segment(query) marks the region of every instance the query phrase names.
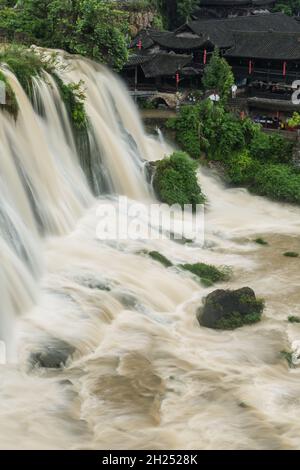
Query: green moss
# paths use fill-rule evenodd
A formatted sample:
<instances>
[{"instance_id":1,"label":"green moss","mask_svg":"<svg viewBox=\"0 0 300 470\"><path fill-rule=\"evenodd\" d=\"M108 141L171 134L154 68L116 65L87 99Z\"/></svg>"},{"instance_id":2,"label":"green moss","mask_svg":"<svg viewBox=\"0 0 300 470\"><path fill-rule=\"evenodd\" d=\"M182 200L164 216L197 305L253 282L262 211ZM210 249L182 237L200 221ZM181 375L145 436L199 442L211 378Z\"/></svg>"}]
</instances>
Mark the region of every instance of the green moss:
<instances>
[{"instance_id":1,"label":"green moss","mask_svg":"<svg viewBox=\"0 0 300 470\"><path fill-rule=\"evenodd\" d=\"M208 287L212 285L217 282L225 281L229 279L229 272L228 268L219 269L214 266L203 263L197 263L195 264L183 264L179 266L181 268L190 272L200 278L203 284Z\"/></svg>"},{"instance_id":2,"label":"green moss","mask_svg":"<svg viewBox=\"0 0 300 470\"><path fill-rule=\"evenodd\" d=\"M18 112L19 108L15 94L8 81L4 74L0 71L0 81L4 82L5 87L6 97L6 104L4 105L0 105L0 109L6 111L10 114L16 119L17 117Z\"/></svg>"},{"instance_id":3,"label":"green moss","mask_svg":"<svg viewBox=\"0 0 300 470\"><path fill-rule=\"evenodd\" d=\"M44 70L45 70L51 73L53 69L50 63L44 62L41 57L25 47L19 45L11 44L1 48L0 55L0 62L7 65L10 70L14 73L23 88L30 98L32 95L32 78L36 76L40 76Z\"/></svg>"},{"instance_id":4,"label":"green moss","mask_svg":"<svg viewBox=\"0 0 300 470\"><path fill-rule=\"evenodd\" d=\"M255 324L261 320L261 313L257 312L249 314L243 315L237 312L233 312L233 313L227 316L225 316L218 321L215 326L216 329L227 330L233 330L241 327L247 325Z\"/></svg>"},{"instance_id":5,"label":"green moss","mask_svg":"<svg viewBox=\"0 0 300 470\"><path fill-rule=\"evenodd\" d=\"M289 316L288 319L289 322L292 323L300 323L300 317L296 316Z\"/></svg>"},{"instance_id":6,"label":"green moss","mask_svg":"<svg viewBox=\"0 0 300 470\"><path fill-rule=\"evenodd\" d=\"M153 180L153 185L158 198L163 202L170 205L179 204L183 209L185 205L191 205L195 211L197 204L201 204L204 203L205 199L198 184L196 172L197 166L189 157L185 152L175 152L170 156L158 162L156 168Z\"/></svg>"},{"instance_id":7,"label":"green moss","mask_svg":"<svg viewBox=\"0 0 300 470\"><path fill-rule=\"evenodd\" d=\"M286 351L284 350L280 352L282 358L285 359L288 364L289 367L291 368L295 368L295 364L293 362L293 356L292 352Z\"/></svg>"},{"instance_id":8,"label":"green moss","mask_svg":"<svg viewBox=\"0 0 300 470\"><path fill-rule=\"evenodd\" d=\"M75 129L80 130L87 128L87 118L84 103L85 96L82 90L82 82L66 84L61 80L55 72L56 56L55 54L45 57L30 50L23 46L13 44L1 48L0 57L0 62L5 65L14 73L27 95L31 98L33 94L32 89L32 77L42 76L43 72L45 71L52 75L56 82L62 99ZM9 106L8 110L16 116L18 108L14 93L7 83L5 77L1 72L0 79L6 83L7 87Z\"/></svg>"},{"instance_id":9,"label":"green moss","mask_svg":"<svg viewBox=\"0 0 300 470\"><path fill-rule=\"evenodd\" d=\"M257 238L253 241L258 244L267 246L268 244L268 242L262 238Z\"/></svg>"},{"instance_id":10,"label":"green moss","mask_svg":"<svg viewBox=\"0 0 300 470\"><path fill-rule=\"evenodd\" d=\"M160 253L156 251L152 251L147 253L152 259L160 263L166 267L170 267L173 265L165 256Z\"/></svg>"},{"instance_id":11,"label":"green moss","mask_svg":"<svg viewBox=\"0 0 300 470\"><path fill-rule=\"evenodd\" d=\"M282 255L286 257L297 258L299 257L299 253L295 252L286 252Z\"/></svg>"}]
</instances>

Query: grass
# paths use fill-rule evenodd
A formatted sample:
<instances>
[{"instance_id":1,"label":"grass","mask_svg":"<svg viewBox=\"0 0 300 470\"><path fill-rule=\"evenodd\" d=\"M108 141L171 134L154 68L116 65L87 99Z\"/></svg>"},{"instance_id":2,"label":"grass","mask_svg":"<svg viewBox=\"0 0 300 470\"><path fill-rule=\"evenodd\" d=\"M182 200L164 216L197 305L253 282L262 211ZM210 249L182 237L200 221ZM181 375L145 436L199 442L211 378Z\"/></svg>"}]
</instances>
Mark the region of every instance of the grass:
<instances>
[{"instance_id":1,"label":"grass","mask_svg":"<svg viewBox=\"0 0 300 470\"><path fill-rule=\"evenodd\" d=\"M180 268L190 272L199 278L204 285L208 287L216 283L228 280L230 276L229 269L225 268L220 269L214 266L203 263L198 263L194 264L185 264L179 265Z\"/></svg>"},{"instance_id":2,"label":"grass","mask_svg":"<svg viewBox=\"0 0 300 470\"><path fill-rule=\"evenodd\" d=\"M288 318L288 322L293 323L300 323L300 317L296 316L289 316Z\"/></svg>"},{"instance_id":3,"label":"grass","mask_svg":"<svg viewBox=\"0 0 300 470\"><path fill-rule=\"evenodd\" d=\"M295 252L286 252L282 255L286 257L297 258L299 257L299 253Z\"/></svg>"},{"instance_id":4,"label":"grass","mask_svg":"<svg viewBox=\"0 0 300 470\"><path fill-rule=\"evenodd\" d=\"M182 264L177 266L186 271L190 272L199 278L204 286L209 287L213 285L217 282L221 282L229 279L230 275L229 268L225 267L221 269L215 267L215 266L202 263L198 263L194 264ZM155 261L158 262L167 268L172 267L173 263L158 251L152 251L148 252L144 251L142 252L150 257Z\"/></svg>"},{"instance_id":5,"label":"grass","mask_svg":"<svg viewBox=\"0 0 300 470\"><path fill-rule=\"evenodd\" d=\"M256 244L267 246L269 243L265 240L264 239L259 237L260 238L257 238L254 240Z\"/></svg>"}]
</instances>

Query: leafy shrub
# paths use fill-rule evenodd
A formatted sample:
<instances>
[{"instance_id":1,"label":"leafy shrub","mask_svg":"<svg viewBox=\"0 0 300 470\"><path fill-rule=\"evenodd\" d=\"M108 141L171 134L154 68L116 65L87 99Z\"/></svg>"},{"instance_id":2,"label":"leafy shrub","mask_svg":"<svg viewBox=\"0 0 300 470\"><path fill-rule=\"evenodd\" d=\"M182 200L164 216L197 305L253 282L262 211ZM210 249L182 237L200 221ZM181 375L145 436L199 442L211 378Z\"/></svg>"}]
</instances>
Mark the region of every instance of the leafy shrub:
<instances>
[{"instance_id":1,"label":"leafy shrub","mask_svg":"<svg viewBox=\"0 0 300 470\"><path fill-rule=\"evenodd\" d=\"M167 123L167 127L168 127L176 131L176 136L178 142L182 147L191 157L195 158L199 158L201 152L200 137L200 121L199 114L200 108L199 104L194 106L183 106L180 110L179 116L176 118L171 118Z\"/></svg>"},{"instance_id":2,"label":"leafy shrub","mask_svg":"<svg viewBox=\"0 0 300 470\"><path fill-rule=\"evenodd\" d=\"M221 104L214 104L209 100L205 100L196 105L183 107L176 118L170 120L168 125L176 131L176 139L183 149L191 153L192 157L198 158L201 152L205 152L208 160L214 160L222 162L230 182L235 185L246 186L253 192L274 199L294 203L300 203L300 172L293 167L290 163L292 156L293 143L285 140L281 135L268 135L264 133L259 125L255 124L248 118L241 120L231 113L226 111Z\"/></svg>"},{"instance_id":3,"label":"leafy shrub","mask_svg":"<svg viewBox=\"0 0 300 470\"><path fill-rule=\"evenodd\" d=\"M248 151L244 149L241 153L235 154L226 162L226 166L227 172L231 182L236 185L252 185L254 180L255 176L259 170L259 163L250 156Z\"/></svg>"},{"instance_id":4,"label":"leafy shrub","mask_svg":"<svg viewBox=\"0 0 300 470\"><path fill-rule=\"evenodd\" d=\"M300 114L298 112L294 112L292 118L290 118L287 122L290 128L291 127L296 127L300 125Z\"/></svg>"},{"instance_id":5,"label":"leafy shrub","mask_svg":"<svg viewBox=\"0 0 300 470\"><path fill-rule=\"evenodd\" d=\"M182 152L174 152L171 156L159 161L157 165L153 180L153 185L158 198L169 205L178 204L184 209L184 205L189 204L195 209L197 204L204 203L205 199L198 184L196 172L197 165L190 159L186 153Z\"/></svg>"},{"instance_id":6,"label":"leafy shrub","mask_svg":"<svg viewBox=\"0 0 300 470\"><path fill-rule=\"evenodd\" d=\"M86 128L87 124L87 119L84 102L85 98L84 92L82 90L83 82L66 84L59 78L57 74L52 74L58 86L60 93L62 99L66 107L70 119L73 124L74 128L80 130Z\"/></svg>"},{"instance_id":7,"label":"leafy shrub","mask_svg":"<svg viewBox=\"0 0 300 470\"><path fill-rule=\"evenodd\" d=\"M259 171L255 174L253 185L254 191L261 195L267 196L273 199L294 203L300 203L300 173L295 172L293 168L287 165L281 164L268 164L264 165L260 165Z\"/></svg>"},{"instance_id":8,"label":"leafy shrub","mask_svg":"<svg viewBox=\"0 0 300 470\"><path fill-rule=\"evenodd\" d=\"M260 132L255 134L250 144L249 151L252 158L267 162L282 163L289 162L291 158L292 152L293 143L288 141L281 136L276 134L269 135L262 132Z\"/></svg>"}]
</instances>

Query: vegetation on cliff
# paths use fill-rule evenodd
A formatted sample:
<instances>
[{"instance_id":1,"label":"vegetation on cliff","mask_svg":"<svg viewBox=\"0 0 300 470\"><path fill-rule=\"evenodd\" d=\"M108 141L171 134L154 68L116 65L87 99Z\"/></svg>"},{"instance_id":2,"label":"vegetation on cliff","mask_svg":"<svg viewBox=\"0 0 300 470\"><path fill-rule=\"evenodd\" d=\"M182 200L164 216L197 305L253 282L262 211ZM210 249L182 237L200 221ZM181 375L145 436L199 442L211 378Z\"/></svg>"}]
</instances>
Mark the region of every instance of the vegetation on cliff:
<instances>
[{"instance_id":1,"label":"vegetation on cliff","mask_svg":"<svg viewBox=\"0 0 300 470\"><path fill-rule=\"evenodd\" d=\"M55 69L56 59L56 55L50 55L37 54L32 50L20 45L12 44L1 48L0 55L0 63L14 73L29 98L32 99L33 95L32 87L33 83L32 79L35 77L42 77L44 72L49 73L54 79L73 125L74 130L80 130L86 127L87 123L87 119L84 104L85 96L83 92L83 82L65 84L57 74ZM6 77L4 72L0 72L0 79L5 85L6 90L7 104L3 108L9 112L16 118L18 111L18 104L14 93Z\"/></svg>"},{"instance_id":2,"label":"vegetation on cliff","mask_svg":"<svg viewBox=\"0 0 300 470\"><path fill-rule=\"evenodd\" d=\"M47 47L64 49L69 52L81 54L102 62L107 63L116 69L121 69L126 61L128 56L127 43L128 24L126 12L120 10L115 2L103 0L23 0L18 2L16 8L11 0L2 0L0 7L0 27L6 31L9 38L13 40L16 33L25 33L29 42Z\"/></svg>"}]
</instances>

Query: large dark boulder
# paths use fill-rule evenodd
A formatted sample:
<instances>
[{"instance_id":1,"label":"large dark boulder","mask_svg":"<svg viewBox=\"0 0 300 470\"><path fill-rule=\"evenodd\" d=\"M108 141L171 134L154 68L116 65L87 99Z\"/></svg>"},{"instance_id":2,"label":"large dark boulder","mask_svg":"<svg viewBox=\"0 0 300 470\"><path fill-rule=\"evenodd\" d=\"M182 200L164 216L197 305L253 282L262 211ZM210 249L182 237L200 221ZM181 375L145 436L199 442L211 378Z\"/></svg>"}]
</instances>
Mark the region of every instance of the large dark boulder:
<instances>
[{"instance_id":1,"label":"large dark boulder","mask_svg":"<svg viewBox=\"0 0 300 470\"><path fill-rule=\"evenodd\" d=\"M203 307L198 310L197 315L198 320L201 326L217 329L233 329L249 324L255 323L259 321L264 308L264 303L261 299L257 299L253 290L248 287L244 287L237 290L217 290L208 295L205 299Z\"/></svg>"}]
</instances>

